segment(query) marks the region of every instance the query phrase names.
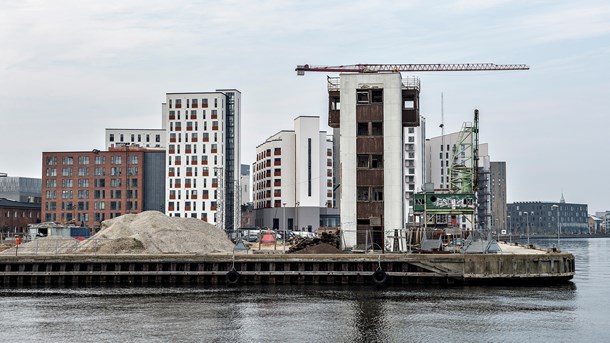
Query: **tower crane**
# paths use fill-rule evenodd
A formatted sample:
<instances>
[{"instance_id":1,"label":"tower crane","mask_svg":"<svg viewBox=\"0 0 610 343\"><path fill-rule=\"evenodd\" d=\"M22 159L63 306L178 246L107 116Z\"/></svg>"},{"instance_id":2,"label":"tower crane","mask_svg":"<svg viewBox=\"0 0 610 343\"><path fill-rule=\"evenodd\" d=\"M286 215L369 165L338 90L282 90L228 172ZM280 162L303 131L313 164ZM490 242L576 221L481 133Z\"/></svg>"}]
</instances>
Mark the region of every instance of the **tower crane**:
<instances>
[{"instance_id":1,"label":"tower crane","mask_svg":"<svg viewBox=\"0 0 610 343\"><path fill-rule=\"evenodd\" d=\"M529 66L524 64L505 64L483 63L465 63L461 64L360 64L350 65L328 66L308 65L310 64L298 65L296 69L298 75L302 76L306 72L344 72L367 73L381 73L404 72L421 72L444 71L491 71L514 70L529 70Z\"/></svg>"}]
</instances>

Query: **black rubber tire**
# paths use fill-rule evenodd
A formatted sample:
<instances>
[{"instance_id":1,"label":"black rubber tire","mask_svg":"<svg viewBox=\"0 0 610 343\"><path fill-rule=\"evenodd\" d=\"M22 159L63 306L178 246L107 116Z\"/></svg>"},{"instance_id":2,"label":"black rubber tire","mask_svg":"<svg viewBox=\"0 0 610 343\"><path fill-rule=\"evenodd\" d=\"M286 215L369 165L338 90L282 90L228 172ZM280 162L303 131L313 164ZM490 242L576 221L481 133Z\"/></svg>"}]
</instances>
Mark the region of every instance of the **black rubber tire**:
<instances>
[{"instance_id":1,"label":"black rubber tire","mask_svg":"<svg viewBox=\"0 0 610 343\"><path fill-rule=\"evenodd\" d=\"M380 269L377 269L372 275L373 282L378 285L385 284L387 280L387 276L386 272Z\"/></svg>"},{"instance_id":2,"label":"black rubber tire","mask_svg":"<svg viewBox=\"0 0 610 343\"><path fill-rule=\"evenodd\" d=\"M226 273L226 283L229 285L236 285L239 281L240 275L236 270L232 270Z\"/></svg>"}]
</instances>

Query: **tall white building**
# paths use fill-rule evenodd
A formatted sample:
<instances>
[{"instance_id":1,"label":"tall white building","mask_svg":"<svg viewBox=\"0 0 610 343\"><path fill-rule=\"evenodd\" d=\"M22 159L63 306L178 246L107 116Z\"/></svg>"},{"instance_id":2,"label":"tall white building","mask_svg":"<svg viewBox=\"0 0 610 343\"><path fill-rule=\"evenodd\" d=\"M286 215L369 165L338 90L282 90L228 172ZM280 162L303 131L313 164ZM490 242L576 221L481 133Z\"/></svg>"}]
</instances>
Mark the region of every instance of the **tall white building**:
<instances>
[{"instance_id":1,"label":"tall white building","mask_svg":"<svg viewBox=\"0 0 610 343\"><path fill-rule=\"evenodd\" d=\"M341 227L345 249L373 243L376 249L402 250L407 242L399 237L405 224L406 200L405 186L412 184L415 189L417 173L408 167L406 161L416 161L416 147L405 145L409 143L409 127L414 128L420 126L419 113L419 80L415 78L403 78L400 73L370 73L350 74L344 73L338 78L329 78L329 125L335 129L335 140L339 139L340 165L335 169L340 171L340 190ZM413 130L411 143L415 144L415 130ZM409 158L409 152L414 152L413 158ZM412 180L404 176L414 176Z\"/></svg>"},{"instance_id":2,"label":"tall white building","mask_svg":"<svg viewBox=\"0 0 610 343\"><path fill-rule=\"evenodd\" d=\"M460 137L460 132L456 132L428 139L426 143L426 174L428 178L427 182L433 183L435 189L442 190L448 190L450 186L450 172L454 149ZM479 194L478 198L479 208L479 221L485 221L484 225L489 225L487 212L491 213L491 204L489 176L490 164L490 160L487 143L483 143L478 145L479 163ZM459 219L461 227L471 229L472 225L467 220L467 218L463 217ZM465 154L458 157L461 162L471 158L467 149L457 148L458 152L465 150Z\"/></svg>"},{"instance_id":3,"label":"tall white building","mask_svg":"<svg viewBox=\"0 0 610 343\"><path fill-rule=\"evenodd\" d=\"M197 218L218 225L229 232L240 226L239 192L241 92L234 89L220 89L213 92L167 93L165 102L162 107L167 139L167 153L166 212L169 216Z\"/></svg>"},{"instance_id":4,"label":"tall white building","mask_svg":"<svg viewBox=\"0 0 610 343\"><path fill-rule=\"evenodd\" d=\"M413 210L414 200L414 194L418 193L423 191L423 186L426 182L425 177L425 172L426 152L425 147L426 143L425 134L425 118L420 116L420 125L417 127L405 127L403 134L405 138L404 149L404 191L405 195L404 208L404 217L406 223L418 224Z\"/></svg>"},{"instance_id":5,"label":"tall white building","mask_svg":"<svg viewBox=\"0 0 610 343\"><path fill-rule=\"evenodd\" d=\"M321 226L336 226L337 211L332 209L333 197L333 153L332 138L327 135L326 131L319 131L319 116L300 116L294 120L294 130L281 131L270 137L256 148L257 161L253 165L253 199L256 219L255 224L260 227L266 226L279 229L315 231Z\"/></svg>"}]
</instances>

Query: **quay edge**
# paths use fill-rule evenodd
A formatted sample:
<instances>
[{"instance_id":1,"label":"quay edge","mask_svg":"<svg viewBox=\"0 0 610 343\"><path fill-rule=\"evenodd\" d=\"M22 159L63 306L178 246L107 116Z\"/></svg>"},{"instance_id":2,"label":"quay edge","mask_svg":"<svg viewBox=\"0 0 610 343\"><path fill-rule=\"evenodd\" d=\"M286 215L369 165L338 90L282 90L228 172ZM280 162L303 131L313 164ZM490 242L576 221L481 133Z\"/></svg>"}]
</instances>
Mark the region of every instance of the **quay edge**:
<instances>
[{"instance_id":1,"label":"quay edge","mask_svg":"<svg viewBox=\"0 0 610 343\"><path fill-rule=\"evenodd\" d=\"M230 285L255 284L328 284L357 285L368 284L401 286L423 284L454 285L483 284L511 284L522 285L545 284L560 284L571 280L575 274L575 259L571 253L553 251L542 253L536 249L536 253L504 254L290 254L262 254L156 255L92 255L0 256L0 287L39 286L104 286L108 285L147 286Z\"/></svg>"}]
</instances>

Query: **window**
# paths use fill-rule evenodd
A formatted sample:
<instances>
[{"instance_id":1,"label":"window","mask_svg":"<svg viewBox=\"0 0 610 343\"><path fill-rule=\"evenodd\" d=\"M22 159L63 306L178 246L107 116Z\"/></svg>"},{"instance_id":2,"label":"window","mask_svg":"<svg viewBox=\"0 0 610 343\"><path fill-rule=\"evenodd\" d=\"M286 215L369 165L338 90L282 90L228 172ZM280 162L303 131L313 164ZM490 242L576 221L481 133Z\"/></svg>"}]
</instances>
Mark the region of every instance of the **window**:
<instances>
[{"instance_id":1,"label":"window","mask_svg":"<svg viewBox=\"0 0 610 343\"><path fill-rule=\"evenodd\" d=\"M63 179L62 182L62 188L72 188L73 186L73 180L71 179Z\"/></svg>"},{"instance_id":2,"label":"window","mask_svg":"<svg viewBox=\"0 0 610 343\"><path fill-rule=\"evenodd\" d=\"M138 164L138 156L136 156L132 155L128 157L128 163L131 164Z\"/></svg>"},{"instance_id":3,"label":"window","mask_svg":"<svg viewBox=\"0 0 610 343\"><path fill-rule=\"evenodd\" d=\"M415 107L415 101L413 97L408 97L403 99L403 109L414 109Z\"/></svg>"},{"instance_id":4,"label":"window","mask_svg":"<svg viewBox=\"0 0 610 343\"><path fill-rule=\"evenodd\" d=\"M382 136L383 134L383 123L381 122L372 122L371 125L371 135L376 136ZM411 138L413 137L408 137Z\"/></svg>"},{"instance_id":5,"label":"window","mask_svg":"<svg viewBox=\"0 0 610 343\"><path fill-rule=\"evenodd\" d=\"M367 187L357 187L357 200L360 201L368 201L369 199L369 188Z\"/></svg>"},{"instance_id":6,"label":"window","mask_svg":"<svg viewBox=\"0 0 610 343\"><path fill-rule=\"evenodd\" d=\"M373 201L383 201L383 187L374 187L373 190Z\"/></svg>"},{"instance_id":7,"label":"window","mask_svg":"<svg viewBox=\"0 0 610 343\"><path fill-rule=\"evenodd\" d=\"M71 168L62 168L62 176L72 176L73 174L73 169Z\"/></svg>"},{"instance_id":8,"label":"window","mask_svg":"<svg viewBox=\"0 0 610 343\"><path fill-rule=\"evenodd\" d=\"M79 168L78 173L79 176L89 176L89 168L85 167L81 167L83 168Z\"/></svg>"},{"instance_id":9,"label":"window","mask_svg":"<svg viewBox=\"0 0 610 343\"><path fill-rule=\"evenodd\" d=\"M121 164L122 158L121 156L111 156L111 164Z\"/></svg>"},{"instance_id":10,"label":"window","mask_svg":"<svg viewBox=\"0 0 610 343\"><path fill-rule=\"evenodd\" d=\"M95 176L105 176L105 167L95 167Z\"/></svg>"},{"instance_id":11,"label":"window","mask_svg":"<svg viewBox=\"0 0 610 343\"><path fill-rule=\"evenodd\" d=\"M64 156L62 163L65 165L73 165L73 157L71 156L66 156L65 158Z\"/></svg>"},{"instance_id":12,"label":"window","mask_svg":"<svg viewBox=\"0 0 610 343\"><path fill-rule=\"evenodd\" d=\"M160 135L156 135L155 140L158 144L160 141Z\"/></svg>"},{"instance_id":13,"label":"window","mask_svg":"<svg viewBox=\"0 0 610 343\"><path fill-rule=\"evenodd\" d=\"M105 190L94 190L94 198L97 199L101 199L105 198Z\"/></svg>"},{"instance_id":14,"label":"window","mask_svg":"<svg viewBox=\"0 0 610 343\"><path fill-rule=\"evenodd\" d=\"M87 156L79 156L78 161L79 164L82 165L88 165L89 163L89 157Z\"/></svg>"},{"instance_id":15,"label":"window","mask_svg":"<svg viewBox=\"0 0 610 343\"><path fill-rule=\"evenodd\" d=\"M357 91L357 103L360 104L368 104L369 102L369 92L367 91Z\"/></svg>"},{"instance_id":16,"label":"window","mask_svg":"<svg viewBox=\"0 0 610 343\"><path fill-rule=\"evenodd\" d=\"M131 167L127 168L127 175L130 176L137 175L138 173L138 168L136 167Z\"/></svg>"},{"instance_id":17,"label":"window","mask_svg":"<svg viewBox=\"0 0 610 343\"><path fill-rule=\"evenodd\" d=\"M105 187L105 179L95 179L94 184L95 187L98 188Z\"/></svg>"},{"instance_id":18,"label":"window","mask_svg":"<svg viewBox=\"0 0 610 343\"><path fill-rule=\"evenodd\" d=\"M363 123L359 122L358 124L357 122L357 135L360 136L364 136L368 135L368 123Z\"/></svg>"},{"instance_id":19,"label":"window","mask_svg":"<svg viewBox=\"0 0 610 343\"><path fill-rule=\"evenodd\" d=\"M57 176L57 169L55 168L47 168L46 171L46 176Z\"/></svg>"},{"instance_id":20,"label":"window","mask_svg":"<svg viewBox=\"0 0 610 343\"><path fill-rule=\"evenodd\" d=\"M105 164L105 157L103 156L96 156L95 159L95 164Z\"/></svg>"},{"instance_id":21,"label":"window","mask_svg":"<svg viewBox=\"0 0 610 343\"><path fill-rule=\"evenodd\" d=\"M62 193L62 199L72 199L73 195L73 191L71 190L63 190Z\"/></svg>"},{"instance_id":22,"label":"window","mask_svg":"<svg viewBox=\"0 0 610 343\"><path fill-rule=\"evenodd\" d=\"M57 180L53 179L47 179L46 182L46 187L49 188L55 188L57 184Z\"/></svg>"},{"instance_id":23,"label":"window","mask_svg":"<svg viewBox=\"0 0 610 343\"><path fill-rule=\"evenodd\" d=\"M78 179L78 187L83 188L89 187L89 180L87 179Z\"/></svg>"},{"instance_id":24,"label":"window","mask_svg":"<svg viewBox=\"0 0 610 343\"><path fill-rule=\"evenodd\" d=\"M381 155L371 155L371 168L380 169L378 168L383 168L383 156Z\"/></svg>"},{"instance_id":25,"label":"window","mask_svg":"<svg viewBox=\"0 0 610 343\"><path fill-rule=\"evenodd\" d=\"M89 190L78 190L78 198L81 199L88 199L89 197Z\"/></svg>"},{"instance_id":26,"label":"window","mask_svg":"<svg viewBox=\"0 0 610 343\"><path fill-rule=\"evenodd\" d=\"M383 90L381 89L372 89L371 92L371 97L372 103L383 103Z\"/></svg>"},{"instance_id":27,"label":"window","mask_svg":"<svg viewBox=\"0 0 610 343\"><path fill-rule=\"evenodd\" d=\"M113 176L117 176L121 175L122 171L122 168L120 167L113 167L112 166L110 175Z\"/></svg>"},{"instance_id":28,"label":"window","mask_svg":"<svg viewBox=\"0 0 610 343\"><path fill-rule=\"evenodd\" d=\"M57 165L57 158L55 157L48 157L47 160L47 165Z\"/></svg>"},{"instance_id":29,"label":"window","mask_svg":"<svg viewBox=\"0 0 610 343\"><path fill-rule=\"evenodd\" d=\"M369 168L369 155L368 155L361 154L357 155L357 167L362 168Z\"/></svg>"},{"instance_id":30,"label":"window","mask_svg":"<svg viewBox=\"0 0 610 343\"><path fill-rule=\"evenodd\" d=\"M111 187L121 187L121 179L118 179L115 178L111 179Z\"/></svg>"}]
</instances>

